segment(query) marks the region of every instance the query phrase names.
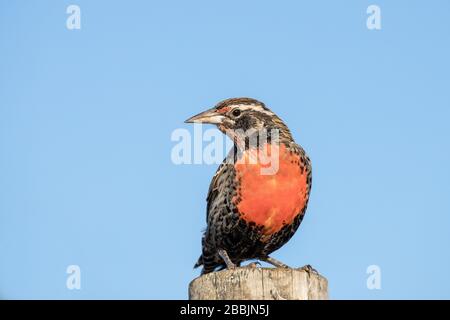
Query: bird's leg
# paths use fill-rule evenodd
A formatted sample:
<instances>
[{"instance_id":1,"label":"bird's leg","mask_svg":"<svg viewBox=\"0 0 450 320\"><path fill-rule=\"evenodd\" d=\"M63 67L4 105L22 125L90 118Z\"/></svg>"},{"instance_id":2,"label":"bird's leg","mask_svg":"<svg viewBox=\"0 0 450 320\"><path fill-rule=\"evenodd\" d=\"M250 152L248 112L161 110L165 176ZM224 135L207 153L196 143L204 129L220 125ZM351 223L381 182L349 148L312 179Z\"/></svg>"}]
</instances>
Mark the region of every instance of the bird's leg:
<instances>
[{"instance_id":1,"label":"bird's leg","mask_svg":"<svg viewBox=\"0 0 450 320\"><path fill-rule=\"evenodd\" d=\"M218 252L219 256L223 259L228 269L235 269L236 267L235 265L231 260L228 255L226 251L222 249L219 249Z\"/></svg>"},{"instance_id":2,"label":"bird's leg","mask_svg":"<svg viewBox=\"0 0 450 320\"><path fill-rule=\"evenodd\" d=\"M274 266L278 268L290 268L287 265L271 257L267 256L262 258L261 259L261 260L273 265Z\"/></svg>"}]
</instances>

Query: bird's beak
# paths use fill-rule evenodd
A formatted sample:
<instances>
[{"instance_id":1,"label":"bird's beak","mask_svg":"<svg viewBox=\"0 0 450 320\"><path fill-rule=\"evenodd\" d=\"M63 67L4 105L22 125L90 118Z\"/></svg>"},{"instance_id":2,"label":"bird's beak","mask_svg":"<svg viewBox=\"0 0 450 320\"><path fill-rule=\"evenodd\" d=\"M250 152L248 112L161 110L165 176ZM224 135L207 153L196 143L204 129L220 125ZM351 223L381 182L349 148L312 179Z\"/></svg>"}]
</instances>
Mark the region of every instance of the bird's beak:
<instances>
[{"instance_id":1,"label":"bird's beak","mask_svg":"<svg viewBox=\"0 0 450 320\"><path fill-rule=\"evenodd\" d=\"M215 124L221 124L224 119L223 115L218 113L215 108L212 108L194 116L186 120L185 123L196 123Z\"/></svg>"}]
</instances>

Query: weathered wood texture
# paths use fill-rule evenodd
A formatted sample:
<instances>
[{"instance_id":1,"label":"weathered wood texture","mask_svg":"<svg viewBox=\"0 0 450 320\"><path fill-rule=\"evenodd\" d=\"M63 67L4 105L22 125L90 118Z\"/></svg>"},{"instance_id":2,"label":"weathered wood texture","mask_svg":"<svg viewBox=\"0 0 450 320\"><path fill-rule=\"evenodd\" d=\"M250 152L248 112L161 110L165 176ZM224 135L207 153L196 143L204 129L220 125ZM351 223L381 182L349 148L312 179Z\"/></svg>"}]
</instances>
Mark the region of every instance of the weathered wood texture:
<instances>
[{"instance_id":1,"label":"weathered wood texture","mask_svg":"<svg viewBox=\"0 0 450 320\"><path fill-rule=\"evenodd\" d=\"M199 277L193 280L189 286L189 299L194 300L236 300L240 299L245 300L323 300L328 299L328 284L327 279L315 273L311 273L300 269L264 268L241 268L243 267L232 270L225 270L217 272L213 272Z\"/></svg>"}]
</instances>

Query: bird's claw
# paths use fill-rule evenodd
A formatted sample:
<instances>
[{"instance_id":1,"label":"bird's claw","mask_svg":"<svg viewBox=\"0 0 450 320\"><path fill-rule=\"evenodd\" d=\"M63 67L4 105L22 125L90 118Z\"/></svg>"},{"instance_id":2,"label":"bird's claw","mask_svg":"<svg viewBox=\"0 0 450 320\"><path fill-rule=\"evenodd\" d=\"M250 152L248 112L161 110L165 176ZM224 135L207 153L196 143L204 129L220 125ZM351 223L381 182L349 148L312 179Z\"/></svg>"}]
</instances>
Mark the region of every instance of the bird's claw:
<instances>
[{"instance_id":1,"label":"bird's claw","mask_svg":"<svg viewBox=\"0 0 450 320\"><path fill-rule=\"evenodd\" d=\"M317 270L312 267L312 266L308 264L300 268L299 269L307 272L311 274L312 273L317 275L319 274Z\"/></svg>"}]
</instances>

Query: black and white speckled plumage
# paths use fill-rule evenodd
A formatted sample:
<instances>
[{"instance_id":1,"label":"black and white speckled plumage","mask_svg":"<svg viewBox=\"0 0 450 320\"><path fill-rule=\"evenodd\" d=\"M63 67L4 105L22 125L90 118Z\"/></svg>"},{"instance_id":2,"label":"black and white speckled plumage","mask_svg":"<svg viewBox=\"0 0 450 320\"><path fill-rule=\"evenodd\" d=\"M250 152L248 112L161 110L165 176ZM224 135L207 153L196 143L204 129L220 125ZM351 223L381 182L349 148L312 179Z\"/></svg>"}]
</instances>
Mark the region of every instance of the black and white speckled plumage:
<instances>
[{"instance_id":1,"label":"black and white speckled plumage","mask_svg":"<svg viewBox=\"0 0 450 320\"><path fill-rule=\"evenodd\" d=\"M237 265L246 260L264 258L285 244L294 234L298 228L304 216L306 209L312 182L312 172L310 160L303 149L293 141L291 134L282 121L277 117L267 120L271 115L266 113L258 114L250 110L254 116L261 117L268 128L274 127L280 130L280 143L284 144L291 153L298 155L300 160L298 164L303 172L307 173L307 181L306 204L290 223L285 225L278 231L268 236L262 232L262 227L248 222L241 218L237 205L232 199L240 199L240 180L236 179L235 156L238 147L235 148L219 167L211 182L207 198L207 213L206 218L207 226L202 239L202 253L194 267L203 266L202 274L226 267L224 261L218 253L218 249L225 249L233 263ZM226 106L246 103L250 105L257 100L245 98L247 100L237 99L226 100L216 107L220 108ZM258 102L265 110L269 110L262 103Z\"/></svg>"}]
</instances>

